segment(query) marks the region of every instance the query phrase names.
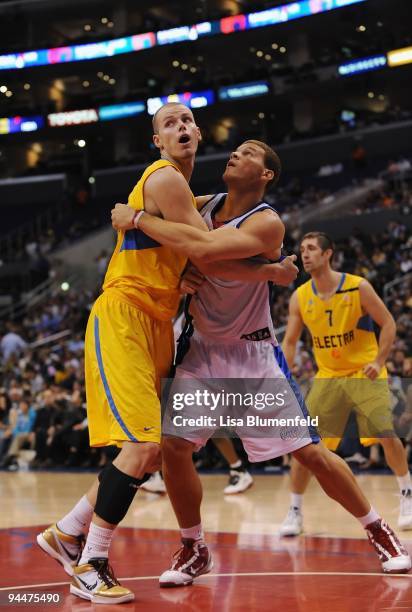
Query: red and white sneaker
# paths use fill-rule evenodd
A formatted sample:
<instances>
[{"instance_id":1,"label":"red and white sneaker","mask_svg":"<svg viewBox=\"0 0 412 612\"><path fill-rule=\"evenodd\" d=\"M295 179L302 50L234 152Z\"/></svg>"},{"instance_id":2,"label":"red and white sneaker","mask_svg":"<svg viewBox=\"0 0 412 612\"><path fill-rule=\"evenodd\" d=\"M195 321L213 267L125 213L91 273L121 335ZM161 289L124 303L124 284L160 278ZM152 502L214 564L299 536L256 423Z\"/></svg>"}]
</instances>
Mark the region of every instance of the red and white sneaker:
<instances>
[{"instance_id":1,"label":"red and white sneaker","mask_svg":"<svg viewBox=\"0 0 412 612\"><path fill-rule=\"evenodd\" d=\"M375 549L381 561L384 573L407 573L411 568L411 559L409 555L398 539L396 535L387 523L381 518L366 526L366 530L370 543Z\"/></svg>"},{"instance_id":2,"label":"red and white sneaker","mask_svg":"<svg viewBox=\"0 0 412 612\"><path fill-rule=\"evenodd\" d=\"M171 569L167 570L160 576L159 581L160 587L173 587L184 586L192 584L194 579L211 571L213 564L212 558L207 546L204 542L198 542L192 539L188 539L182 538L183 547L175 553Z\"/></svg>"}]
</instances>

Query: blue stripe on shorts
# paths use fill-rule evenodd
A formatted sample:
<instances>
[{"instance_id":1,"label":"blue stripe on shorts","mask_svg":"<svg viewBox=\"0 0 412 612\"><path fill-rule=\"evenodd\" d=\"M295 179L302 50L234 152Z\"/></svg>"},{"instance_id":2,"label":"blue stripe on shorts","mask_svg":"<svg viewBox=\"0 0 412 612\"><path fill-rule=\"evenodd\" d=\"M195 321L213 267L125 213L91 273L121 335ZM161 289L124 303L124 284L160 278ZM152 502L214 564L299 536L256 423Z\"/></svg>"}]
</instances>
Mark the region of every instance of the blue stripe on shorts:
<instances>
[{"instance_id":1,"label":"blue stripe on shorts","mask_svg":"<svg viewBox=\"0 0 412 612\"><path fill-rule=\"evenodd\" d=\"M110 408L114 416L122 429L131 441L138 442L138 440L131 434L118 411L111 393L104 369L100 345L99 326L99 320L97 316L95 316L94 324L95 348L99 369L100 374Z\"/></svg>"},{"instance_id":2,"label":"blue stripe on shorts","mask_svg":"<svg viewBox=\"0 0 412 612\"><path fill-rule=\"evenodd\" d=\"M274 349L275 358L281 370L285 376L288 381L291 388L298 402L304 416L306 419L309 415L309 413L299 387L298 385L292 376L288 366L284 355L282 350L280 346L275 346ZM312 441L312 442L317 443L320 441L320 437L315 427L310 425L308 428Z\"/></svg>"}]
</instances>

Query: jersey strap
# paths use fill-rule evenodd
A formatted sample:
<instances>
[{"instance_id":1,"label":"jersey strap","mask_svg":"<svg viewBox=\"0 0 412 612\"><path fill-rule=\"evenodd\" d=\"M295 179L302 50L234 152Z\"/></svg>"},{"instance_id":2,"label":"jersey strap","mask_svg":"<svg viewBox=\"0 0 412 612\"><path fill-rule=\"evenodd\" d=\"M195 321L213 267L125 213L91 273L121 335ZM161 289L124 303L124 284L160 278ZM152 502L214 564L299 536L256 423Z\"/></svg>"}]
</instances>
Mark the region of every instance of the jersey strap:
<instances>
[{"instance_id":1,"label":"jersey strap","mask_svg":"<svg viewBox=\"0 0 412 612\"><path fill-rule=\"evenodd\" d=\"M260 203L251 210L246 213L239 220L236 225L238 229L244 221L245 221L254 214L268 209L274 211L276 214L277 212L273 207L268 204L264 202Z\"/></svg>"}]
</instances>

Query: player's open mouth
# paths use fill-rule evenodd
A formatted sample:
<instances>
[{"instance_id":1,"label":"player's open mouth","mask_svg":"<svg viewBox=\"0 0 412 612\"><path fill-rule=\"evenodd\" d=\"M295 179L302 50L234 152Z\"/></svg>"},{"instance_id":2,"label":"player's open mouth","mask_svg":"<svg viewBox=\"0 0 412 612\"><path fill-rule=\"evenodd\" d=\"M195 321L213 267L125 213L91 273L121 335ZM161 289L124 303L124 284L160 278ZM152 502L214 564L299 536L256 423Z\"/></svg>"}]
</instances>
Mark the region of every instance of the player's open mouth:
<instances>
[{"instance_id":1,"label":"player's open mouth","mask_svg":"<svg viewBox=\"0 0 412 612\"><path fill-rule=\"evenodd\" d=\"M227 167L235 167L235 166L234 162L230 161L229 161L227 165Z\"/></svg>"},{"instance_id":2,"label":"player's open mouth","mask_svg":"<svg viewBox=\"0 0 412 612\"><path fill-rule=\"evenodd\" d=\"M190 142L190 136L186 134L183 134L179 139L179 143L182 144L188 144L186 143Z\"/></svg>"}]
</instances>

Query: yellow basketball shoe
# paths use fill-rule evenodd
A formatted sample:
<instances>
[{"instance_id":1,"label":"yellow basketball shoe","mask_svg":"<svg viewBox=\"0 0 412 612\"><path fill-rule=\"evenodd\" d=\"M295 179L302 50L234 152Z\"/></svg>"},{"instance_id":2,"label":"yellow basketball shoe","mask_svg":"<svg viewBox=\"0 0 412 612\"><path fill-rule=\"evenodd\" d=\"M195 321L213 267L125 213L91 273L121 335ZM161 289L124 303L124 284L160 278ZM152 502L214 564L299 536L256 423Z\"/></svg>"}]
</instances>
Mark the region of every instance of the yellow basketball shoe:
<instances>
[{"instance_id":1,"label":"yellow basketball shoe","mask_svg":"<svg viewBox=\"0 0 412 612\"><path fill-rule=\"evenodd\" d=\"M118 604L134 600L134 593L125 587L122 587L114 575L113 570L110 566L107 558L91 558L87 563L75 567L71 584L70 585L70 591L72 594L97 604Z\"/></svg>"},{"instance_id":2,"label":"yellow basketball shoe","mask_svg":"<svg viewBox=\"0 0 412 612\"><path fill-rule=\"evenodd\" d=\"M55 523L36 536L37 542L41 549L62 565L67 574L73 576L73 568L79 561L84 544L84 536L75 536L66 534L59 529Z\"/></svg>"}]
</instances>

